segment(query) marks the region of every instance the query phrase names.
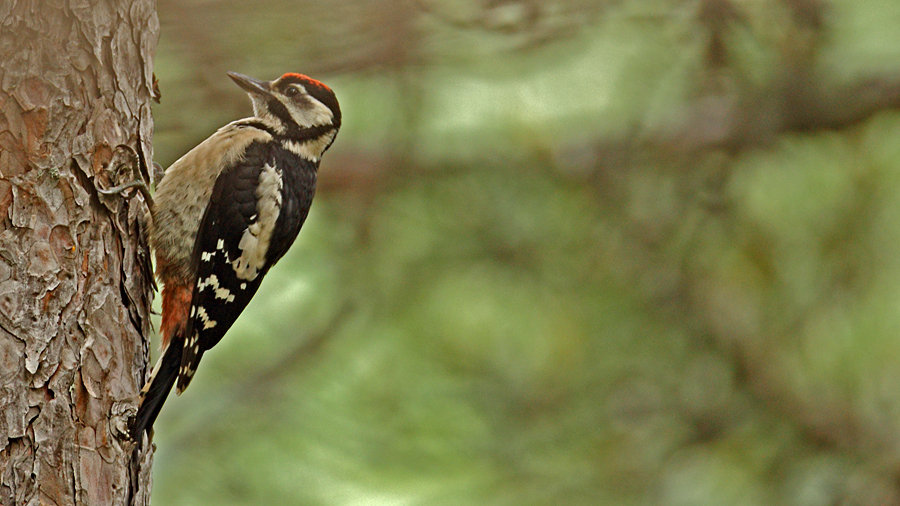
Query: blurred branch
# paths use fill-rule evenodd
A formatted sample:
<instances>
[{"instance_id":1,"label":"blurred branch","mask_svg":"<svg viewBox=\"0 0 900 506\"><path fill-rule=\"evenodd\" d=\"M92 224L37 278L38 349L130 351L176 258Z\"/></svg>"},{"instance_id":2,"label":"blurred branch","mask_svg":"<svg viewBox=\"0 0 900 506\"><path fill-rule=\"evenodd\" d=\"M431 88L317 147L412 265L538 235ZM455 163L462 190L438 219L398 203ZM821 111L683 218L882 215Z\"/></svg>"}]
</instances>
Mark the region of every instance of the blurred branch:
<instances>
[{"instance_id":1,"label":"blurred branch","mask_svg":"<svg viewBox=\"0 0 900 506\"><path fill-rule=\"evenodd\" d=\"M460 29L468 29L481 28L482 23L477 18L468 20L456 18L430 5L423 0L412 0L412 2L421 12L434 18L446 25Z\"/></svg>"},{"instance_id":2,"label":"blurred branch","mask_svg":"<svg viewBox=\"0 0 900 506\"><path fill-rule=\"evenodd\" d=\"M735 234L736 222L727 205L709 206L703 188L721 192L730 179L734 156L748 150L768 147L784 135L851 128L883 111L900 109L900 70L872 75L851 83L837 83L819 67L820 53L827 35L827 4L819 0L781 0L793 24L778 50L777 76L763 85L741 76L728 45L729 32L746 24L746 15L728 0L705 0L697 11L697 22L708 34L700 91L676 123L650 133L634 128L622 137L597 139L588 153L567 153L573 164L592 167L586 179L602 195L596 200L610 212L612 222L622 223L621 232L632 256L624 282L638 287L650 310L689 328L699 345L726 359L737 373L739 390L776 419L788 421L812 451L824 449L846 453L872 463L876 472L894 477L900 467L900 443L890 414L879 416L865 411L842 391L812 391L798 387L795 373L773 352L775 340L800 335L812 316L834 303L834 293L845 289L840 273L829 281L834 285L805 306L784 299L776 312L795 316L784 328L765 328L751 334L721 325L721 315L703 298L709 282L698 231L710 225L723 234ZM679 184L676 204L644 221L629 214L635 175L655 175ZM834 228L858 233L863 226L856 222L871 213L872 195L862 188L846 212L854 221ZM721 411L689 413L699 427L720 427L729 423L728 413ZM862 238L839 236L836 244L861 243ZM766 243L758 246L763 255L773 255ZM740 237L730 237L728 241L740 243Z\"/></svg>"},{"instance_id":3,"label":"blurred branch","mask_svg":"<svg viewBox=\"0 0 900 506\"><path fill-rule=\"evenodd\" d=\"M163 20L164 31L190 50L192 75L201 80L207 75L218 76L236 61L251 61L260 66L260 61L288 59L302 64L296 70L318 76L390 70L419 63L415 57L421 49L419 28L414 25L416 10L406 2L389 2L385 0L370 2L348 2L337 8L310 1L276 1L262 5L249 14L244 4L219 0L174 2L170 0L162 0L159 7ZM290 32L274 22L283 10L302 10L306 18L317 21L301 32ZM247 23L269 23L265 29L249 30L239 25L233 34L222 32L228 27L224 19L245 18ZM235 53L231 42L236 38L245 39L248 35L259 38L260 44L247 44L248 48L261 47Z\"/></svg>"},{"instance_id":4,"label":"blurred branch","mask_svg":"<svg viewBox=\"0 0 900 506\"><path fill-rule=\"evenodd\" d=\"M578 34L578 29L588 23L596 21L603 13L607 4L613 2L580 2L574 1L550 3L533 0L483 0L469 16L459 15L455 16L433 5L427 0L410 0L419 11L445 25L456 29L508 36L519 36L520 38L513 46L514 51L528 51L554 42L571 38Z\"/></svg>"},{"instance_id":5,"label":"blurred branch","mask_svg":"<svg viewBox=\"0 0 900 506\"><path fill-rule=\"evenodd\" d=\"M825 26L825 22L828 6L825 0L781 0L785 4L790 11L793 20L797 26L820 32Z\"/></svg>"},{"instance_id":6,"label":"blurred branch","mask_svg":"<svg viewBox=\"0 0 900 506\"><path fill-rule=\"evenodd\" d=\"M900 71L871 76L851 84L838 84L828 81L829 74L817 67L820 53L827 34L826 15L827 4L820 0L783 0L793 24L777 48L778 54L777 73L770 82L761 85L740 74L728 46L729 35L738 27L747 27L747 16L731 0L704 0L695 14L696 23L708 34L704 60L706 66L698 77L698 93L675 121L654 131L643 132L635 128L627 139L601 140L596 148L601 167L606 153L617 152L619 163L623 159L634 162L649 148L664 157L685 160L717 150L723 150L732 155L751 149L768 146L783 134L850 128L885 110L900 109Z\"/></svg>"},{"instance_id":7,"label":"blurred branch","mask_svg":"<svg viewBox=\"0 0 900 506\"><path fill-rule=\"evenodd\" d=\"M707 45L706 64L713 68L724 67L728 65L726 36L733 22L744 25L748 22L746 15L729 0L706 0L701 3L697 16L697 20L706 30L709 34L709 41Z\"/></svg>"}]
</instances>

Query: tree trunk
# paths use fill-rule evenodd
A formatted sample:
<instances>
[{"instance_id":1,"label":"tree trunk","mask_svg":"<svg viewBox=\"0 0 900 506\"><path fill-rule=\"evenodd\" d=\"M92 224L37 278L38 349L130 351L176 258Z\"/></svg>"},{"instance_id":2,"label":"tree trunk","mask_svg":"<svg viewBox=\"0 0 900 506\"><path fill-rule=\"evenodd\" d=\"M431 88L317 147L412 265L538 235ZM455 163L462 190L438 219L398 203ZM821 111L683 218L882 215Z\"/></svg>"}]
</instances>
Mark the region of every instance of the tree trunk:
<instances>
[{"instance_id":1,"label":"tree trunk","mask_svg":"<svg viewBox=\"0 0 900 506\"><path fill-rule=\"evenodd\" d=\"M96 190L132 180L130 149L152 161L150 100L153 94L152 65L159 29L154 0L0 0L0 504L5 506L33 504L146 505L149 501L150 449L135 457L125 434L127 418L133 413L146 372L152 280L143 224L146 205L141 198L105 197ZM128 161L128 169L115 170Z\"/></svg>"}]
</instances>

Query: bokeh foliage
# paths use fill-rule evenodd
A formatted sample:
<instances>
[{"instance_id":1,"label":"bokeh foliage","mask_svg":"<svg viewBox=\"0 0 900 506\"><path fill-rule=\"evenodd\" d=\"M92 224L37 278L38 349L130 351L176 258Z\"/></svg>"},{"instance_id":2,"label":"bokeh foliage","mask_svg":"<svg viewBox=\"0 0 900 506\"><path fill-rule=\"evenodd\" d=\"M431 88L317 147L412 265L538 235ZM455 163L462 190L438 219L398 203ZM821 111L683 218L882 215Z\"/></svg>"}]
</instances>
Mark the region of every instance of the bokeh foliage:
<instances>
[{"instance_id":1,"label":"bokeh foliage","mask_svg":"<svg viewBox=\"0 0 900 506\"><path fill-rule=\"evenodd\" d=\"M302 235L221 345L208 355L190 390L167 404L156 429L155 501L161 504L446 505L900 505L900 114L900 4L892 0L633 0L341 2L160 0L162 33L156 65L164 100L155 110L157 162L167 165L223 123L249 113L249 103L223 74L230 69L269 79L288 71L303 71L332 85L341 100L345 126L321 167L319 193Z\"/></svg>"}]
</instances>

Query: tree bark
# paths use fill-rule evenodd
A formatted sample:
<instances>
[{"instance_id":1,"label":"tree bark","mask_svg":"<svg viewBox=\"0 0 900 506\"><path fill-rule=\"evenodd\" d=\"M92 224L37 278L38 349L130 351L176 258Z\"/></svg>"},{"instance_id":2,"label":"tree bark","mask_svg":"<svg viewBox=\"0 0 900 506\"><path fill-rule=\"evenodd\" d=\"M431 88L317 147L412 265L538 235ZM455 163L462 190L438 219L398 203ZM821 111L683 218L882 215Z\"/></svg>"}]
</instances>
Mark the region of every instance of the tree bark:
<instances>
[{"instance_id":1,"label":"tree bark","mask_svg":"<svg viewBox=\"0 0 900 506\"><path fill-rule=\"evenodd\" d=\"M141 198L105 197L96 190L132 180L130 149L152 161L150 100L153 96L152 64L159 31L154 0L0 0L0 504L5 506L43 504L148 505L151 449L135 455L126 435L127 417L133 413L146 372L153 281L143 225L147 204Z\"/></svg>"}]
</instances>

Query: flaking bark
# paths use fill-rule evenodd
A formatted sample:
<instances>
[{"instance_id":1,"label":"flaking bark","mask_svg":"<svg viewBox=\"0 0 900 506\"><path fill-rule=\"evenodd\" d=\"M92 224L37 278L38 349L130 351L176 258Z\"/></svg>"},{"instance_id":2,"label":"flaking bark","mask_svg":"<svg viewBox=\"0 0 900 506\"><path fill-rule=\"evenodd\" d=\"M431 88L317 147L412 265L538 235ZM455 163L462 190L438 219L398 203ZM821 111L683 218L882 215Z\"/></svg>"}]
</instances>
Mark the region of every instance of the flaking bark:
<instances>
[{"instance_id":1,"label":"flaking bark","mask_svg":"<svg viewBox=\"0 0 900 506\"><path fill-rule=\"evenodd\" d=\"M33 504L146 505L149 501L149 449L135 458L124 433L128 415L132 414L145 376L152 281L143 223L146 206L139 195L130 200L100 196L96 188L107 188L132 177L131 168L116 169L129 159L127 146L151 160L152 62L159 31L154 0L107 1L95 0L0 1L0 504L7 506Z\"/></svg>"}]
</instances>

